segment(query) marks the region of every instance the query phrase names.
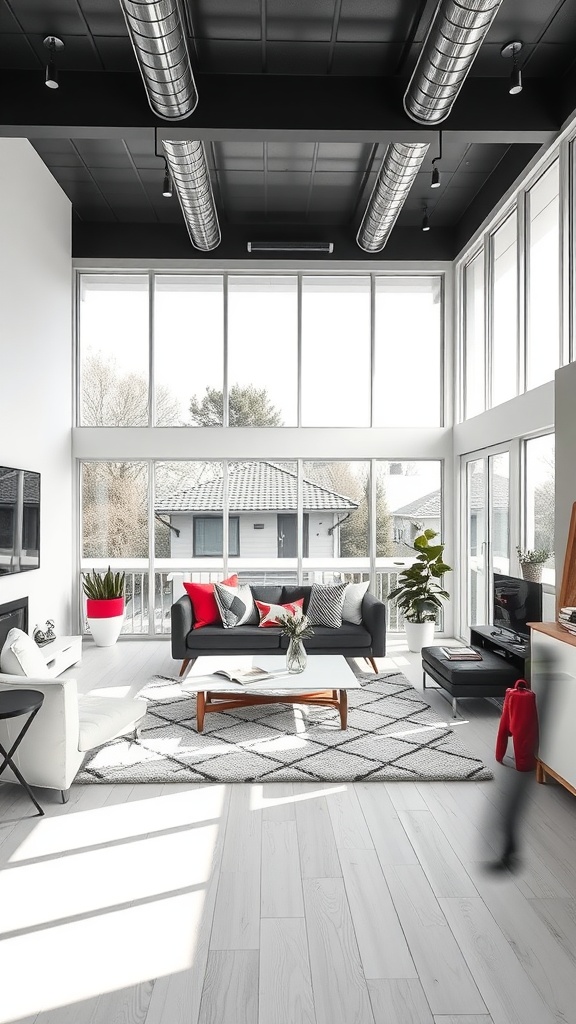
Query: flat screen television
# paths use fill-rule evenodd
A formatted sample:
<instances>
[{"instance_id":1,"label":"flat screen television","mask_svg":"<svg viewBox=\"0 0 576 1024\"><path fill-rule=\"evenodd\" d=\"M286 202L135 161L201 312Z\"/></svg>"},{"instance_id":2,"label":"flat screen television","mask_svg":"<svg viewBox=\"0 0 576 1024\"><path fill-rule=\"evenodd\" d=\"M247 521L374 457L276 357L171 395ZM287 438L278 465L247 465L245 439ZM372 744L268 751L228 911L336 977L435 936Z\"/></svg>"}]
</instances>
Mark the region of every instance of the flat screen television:
<instances>
[{"instance_id":1,"label":"flat screen television","mask_svg":"<svg viewBox=\"0 0 576 1024\"><path fill-rule=\"evenodd\" d=\"M40 473L0 466L0 575L23 572L39 568L40 562Z\"/></svg>"},{"instance_id":2,"label":"flat screen television","mask_svg":"<svg viewBox=\"0 0 576 1024\"><path fill-rule=\"evenodd\" d=\"M493 582L493 621L494 627L511 634L516 634L524 638L529 638L528 622L542 621L542 586L538 583L494 573Z\"/></svg>"}]
</instances>

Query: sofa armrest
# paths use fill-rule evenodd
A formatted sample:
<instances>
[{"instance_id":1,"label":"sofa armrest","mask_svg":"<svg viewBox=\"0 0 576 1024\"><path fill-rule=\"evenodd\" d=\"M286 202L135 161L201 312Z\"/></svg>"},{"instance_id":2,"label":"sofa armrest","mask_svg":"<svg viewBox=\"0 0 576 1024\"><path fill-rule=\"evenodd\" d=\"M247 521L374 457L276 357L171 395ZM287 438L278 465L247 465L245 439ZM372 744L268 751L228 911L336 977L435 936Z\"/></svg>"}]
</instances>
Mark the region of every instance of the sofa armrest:
<instances>
[{"instance_id":1,"label":"sofa armrest","mask_svg":"<svg viewBox=\"0 0 576 1024\"><path fill-rule=\"evenodd\" d=\"M30 785L60 790L65 790L70 786L83 758L78 748L79 736L79 721L77 683L75 679L65 678L52 679L16 676L0 673L0 690L27 688L42 692L45 698L42 706L14 757L15 762ZM0 740L9 746L13 743L23 724L23 718L18 717L0 722Z\"/></svg>"},{"instance_id":2,"label":"sofa armrest","mask_svg":"<svg viewBox=\"0 0 576 1024\"><path fill-rule=\"evenodd\" d=\"M386 605L372 594L368 592L363 596L362 607L362 618L363 624L371 635L372 639L372 653L374 657L381 657L385 656L386 650Z\"/></svg>"},{"instance_id":3,"label":"sofa armrest","mask_svg":"<svg viewBox=\"0 0 576 1024\"><path fill-rule=\"evenodd\" d=\"M179 600L172 605L171 610L171 637L172 657L176 660L181 660L187 657L186 639L193 626L194 619L192 603L188 595L184 594Z\"/></svg>"}]
</instances>

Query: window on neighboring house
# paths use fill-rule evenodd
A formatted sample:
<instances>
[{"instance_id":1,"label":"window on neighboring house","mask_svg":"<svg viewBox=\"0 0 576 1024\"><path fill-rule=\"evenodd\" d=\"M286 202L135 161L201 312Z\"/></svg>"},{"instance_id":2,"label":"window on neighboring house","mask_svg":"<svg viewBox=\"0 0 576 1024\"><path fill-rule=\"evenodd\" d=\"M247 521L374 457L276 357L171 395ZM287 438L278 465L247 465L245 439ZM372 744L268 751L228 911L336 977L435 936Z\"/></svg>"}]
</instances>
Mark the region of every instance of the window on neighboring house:
<instances>
[{"instance_id":1,"label":"window on neighboring house","mask_svg":"<svg viewBox=\"0 0 576 1024\"><path fill-rule=\"evenodd\" d=\"M194 557L202 557L223 556L223 518L219 516L195 516L193 522L193 551ZM229 517L229 557L239 557L239 517Z\"/></svg>"},{"instance_id":2,"label":"window on neighboring house","mask_svg":"<svg viewBox=\"0 0 576 1024\"><path fill-rule=\"evenodd\" d=\"M0 548L12 550L14 543L14 512L12 506L5 508L0 508Z\"/></svg>"}]
</instances>

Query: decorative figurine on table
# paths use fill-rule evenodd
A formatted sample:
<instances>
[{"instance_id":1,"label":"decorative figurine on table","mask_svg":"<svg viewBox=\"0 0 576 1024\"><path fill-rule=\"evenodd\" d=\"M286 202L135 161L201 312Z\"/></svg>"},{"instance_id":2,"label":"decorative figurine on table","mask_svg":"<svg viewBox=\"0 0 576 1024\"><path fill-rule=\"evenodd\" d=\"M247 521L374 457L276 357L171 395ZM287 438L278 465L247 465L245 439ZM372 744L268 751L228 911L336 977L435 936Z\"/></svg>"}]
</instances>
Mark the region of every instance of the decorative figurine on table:
<instances>
[{"instance_id":1,"label":"decorative figurine on table","mask_svg":"<svg viewBox=\"0 0 576 1024\"><path fill-rule=\"evenodd\" d=\"M33 633L33 638L36 644L41 647L48 644L56 639L54 620L46 620L45 628L43 630L39 625L35 626Z\"/></svg>"}]
</instances>

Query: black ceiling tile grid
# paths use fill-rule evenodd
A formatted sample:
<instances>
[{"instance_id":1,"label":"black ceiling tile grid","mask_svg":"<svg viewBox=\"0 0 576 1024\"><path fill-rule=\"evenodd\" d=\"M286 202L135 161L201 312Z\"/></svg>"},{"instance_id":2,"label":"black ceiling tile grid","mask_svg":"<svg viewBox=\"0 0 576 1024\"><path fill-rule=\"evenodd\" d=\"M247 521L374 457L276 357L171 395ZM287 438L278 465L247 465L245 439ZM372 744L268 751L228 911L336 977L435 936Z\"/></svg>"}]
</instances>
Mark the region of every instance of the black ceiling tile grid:
<instances>
[{"instance_id":1,"label":"black ceiling tile grid","mask_svg":"<svg viewBox=\"0 0 576 1024\"><path fill-rule=\"evenodd\" d=\"M91 169L86 163L79 149L77 143L73 140L69 140L73 150L90 175L91 181L97 190L98 194L104 201L107 207L114 216L114 220L118 220L106 197L93 177ZM77 209L78 213L82 220L81 212Z\"/></svg>"},{"instance_id":2,"label":"black ceiling tile grid","mask_svg":"<svg viewBox=\"0 0 576 1024\"><path fill-rule=\"evenodd\" d=\"M132 45L128 37L117 37L105 35L94 36L97 48L105 71L116 72L137 72L139 69Z\"/></svg>"},{"instance_id":3,"label":"black ceiling tile grid","mask_svg":"<svg viewBox=\"0 0 576 1024\"><path fill-rule=\"evenodd\" d=\"M342 0L335 0L334 5L330 32L329 41L329 47L325 72L329 75L333 73L333 68L335 47L337 39L340 22Z\"/></svg>"},{"instance_id":4,"label":"black ceiling tile grid","mask_svg":"<svg viewBox=\"0 0 576 1024\"><path fill-rule=\"evenodd\" d=\"M342 0L338 40L352 43L371 42L389 43L403 41L409 33L415 10L419 5L415 0L389 0L385 3L380 0Z\"/></svg>"},{"instance_id":5,"label":"black ceiling tile grid","mask_svg":"<svg viewBox=\"0 0 576 1024\"><path fill-rule=\"evenodd\" d=\"M0 67L5 70L23 70L38 71L41 80L41 61L25 35L21 33L0 33Z\"/></svg>"},{"instance_id":6,"label":"black ceiling tile grid","mask_svg":"<svg viewBox=\"0 0 576 1024\"><path fill-rule=\"evenodd\" d=\"M44 60L40 61L36 52L29 39L24 27L13 6L14 0L3 0L3 11L10 23L16 26L15 31L20 33L29 48L31 54L41 67L45 62Z\"/></svg>"},{"instance_id":7,"label":"black ceiling tile grid","mask_svg":"<svg viewBox=\"0 0 576 1024\"><path fill-rule=\"evenodd\" d=\"M75 0L51 0L47 3L40 0L5 0L7 6L20 25L23 32L30 35L40 35L44 37L51 34L63 38L67 35L82 35L86 31L84 21Z\"/></svg>"},{"instance_id":8,"label":"black ceiling tile grid","mask_svg":"<svg viewBox=\"0 0 576 1024\"><path fill-rule=\"evenodd\" d=\"M104 70L104 64L95 42L93 34L78 0L73 0L76 6L80 18L82 22L94 54L99 63L100 70Z\"/></svg>"},{"instance_id":9,"label":"black ceiling tile grid","mask_svg":"<svg viewBox=\"0 0 576 1024\"><path fill-rule=\"evenodd\" d=\"M330 42L332 34L334 21L338 16L341 0L292 0L287 4L285 0L262 0L266 8L266 34L268 40L281 40L297 42L310 41Z\"/></svg>"},{"instance_id":10,"label":"black ceiling tile grid","mask_svg":"<svg viewBox=\"0 0 576 1024\"><path fill-rule=\"evenodd\" d=\"M538 43L543 34L563 5L564 0L505 0L494 20L486 36L485 42L503 45L511 40L518 39L527 44Z\"/></svg>"},{"instance_id":11,"label":"black ceiling tile grid","mask_svg":"<svg viewBox=\"0 0 576 1024\"><path fill-rule=\"evenodd\" d=\"M7 0L0 0L0 34L17 34L22 32L22 28L11 8Z\"/></svg>"},{"instance_id":12,"label":"black ceiling tile grid","mask_svg":"<svg viewBox=\"0 0 576 1024\"><path fill-rule=\"evenodd\" d=\"M381 43L337 41L333 51L331 73L335 75L388 77L394 75L402 52L402 45L394 42Z\"/></svg>"},{"instance_id":13,"label":"black ceiling tile grid","mask_svg":"<svg viewBox=\"0 0 576 1024\"><path fill-rule=\"evenodd\" d=\"M558 5L557 10L549 21L542 33L539 42L556 43L563 44L569 42L576 42L576 18L573 7L567 0L563 0Z\"/></svg>"},{"instance_id":14,"label":"black ceiling tile grid","mask_svg":"<svg viewBox=\"0 0 576 1024\"><path fill-rule=\"evenodd\" d=\"M308 222L309 217L313 190L315 184L315 180L318 156L319 148L319 144L315 142L310 170L307 194L305 209L305 218Z\"/></svg>"},{"instance_id":15,"label":"black ceiling tile grid","mask_svg":"<svg viewBox=\"0 0 576 1024\"><path fill-rule=\"evenodd\" d=\"M328 63L330 44L326 42L307 42L297 43L290 41L272 41L268 40L266 48L267 54L267 70L269 74L290 75L308 75L325 76Z\"/></svg>"},{"instance_id":16,"label":"black ceiling tile grid","mask_svg":"<svg viewBox=\"0 0 576 1024\"><path fill-rule=\"evenodd\" d=\"M77 0L81 9L83 17L88 28L95 38L100 36L109 37L120 37L127 34L126 25L119 0Z\"/></svg>"},{"instance_id":17,"label":"black ceiling tile grid","mask_svg":"<svg viewBox=\"0 0 576 1024\"><path fill-rule=\"evenodd\" d=\"M363 166L358 167L359 178L356 191L356 198L351 209L349 220L350 224L355 224L356 220L361 220L364 214L368 200L375 183L376 177L380 164L376 162L379 154L379 145L375 143L370 145L365 145L365 158Z\"/></svg>"},{"instance_id":18,"label":"black ceiling tile grid","mask_svg":"<svg viewBox=\"0 0 576 1024\"><path fill-rule=\"evenodd\" d=\"M84 34L69 35L65 34L58 35L64 43L64 48L57 52L56 64L59 71L101 71L103 65L99 54L95 52L89 38ZM30 34L28 38L41 66L45 66L48 60L48 52L43 43L44 35ZM61 81L61 87L65 88L65 83Z\"/></svg>"},{"instance_id":19,"label":"black ceiling tile grid","mask_svg":"<svg viewBox=\"0 0 576 1024\"><path fill-rule=\"evenodd\" d=\"M210 168L210 176L213 183L215 195L215 202L220 223L225 223L227 219L227 212L221 180L221 172L219 167L216 149L216 142L210 141L205 147L207 157Z\"/></svg>"},{"instance_id":20,"label":"black ceiling tile grid","mask_svg":"<svg viewBox=\"0 0 576 1024\"><path fill-rule=\"evenodd\" d=\"M189 0L193 16L194 25L199 36L206 38L233 40L260 40L261 34L261 4L260 0L228 0Z\"/></svg>"},{"instance_id":21,"label":"black ceiling tile grid","mask_svg":"<svg viewBox=\"0 0 576 1024\"><path fill-rule=\"evenodd\" d=\"M268 145L268 168L270 172L289 170L310 172L312 165L317 143L296 141L290 142L282 142L270 141Z\"/></svg>"},{"instance_id":22,"label":"black ceiling tile grid","mask_svg":"<svg viewBox=\"0 0 576 1024\"><path fill-rule=\"evenodd\" d=\"M141 192L154 216L154 220L159 221L153 205L151 202L138 168L135 163L131 153L124 139L122 143L132 170L140 187ZM160 163L159 160L159 167L161 170L162 179L163 181L164 166L164 162ZM161 187L159 183L159 188Z\"/></svg>"},{"instance_id":23,"label":"black ceiling tile grid","mask_svg":"<svg viewBox=\"0 0 576 1024\"><path fill-rule=\"evenodd\" d=\"M199 70L204 74L260 74L262 70L262 46L261 41L229 40L222 40L198 36L196 40Z\"/></svg>"}]
</instances>

